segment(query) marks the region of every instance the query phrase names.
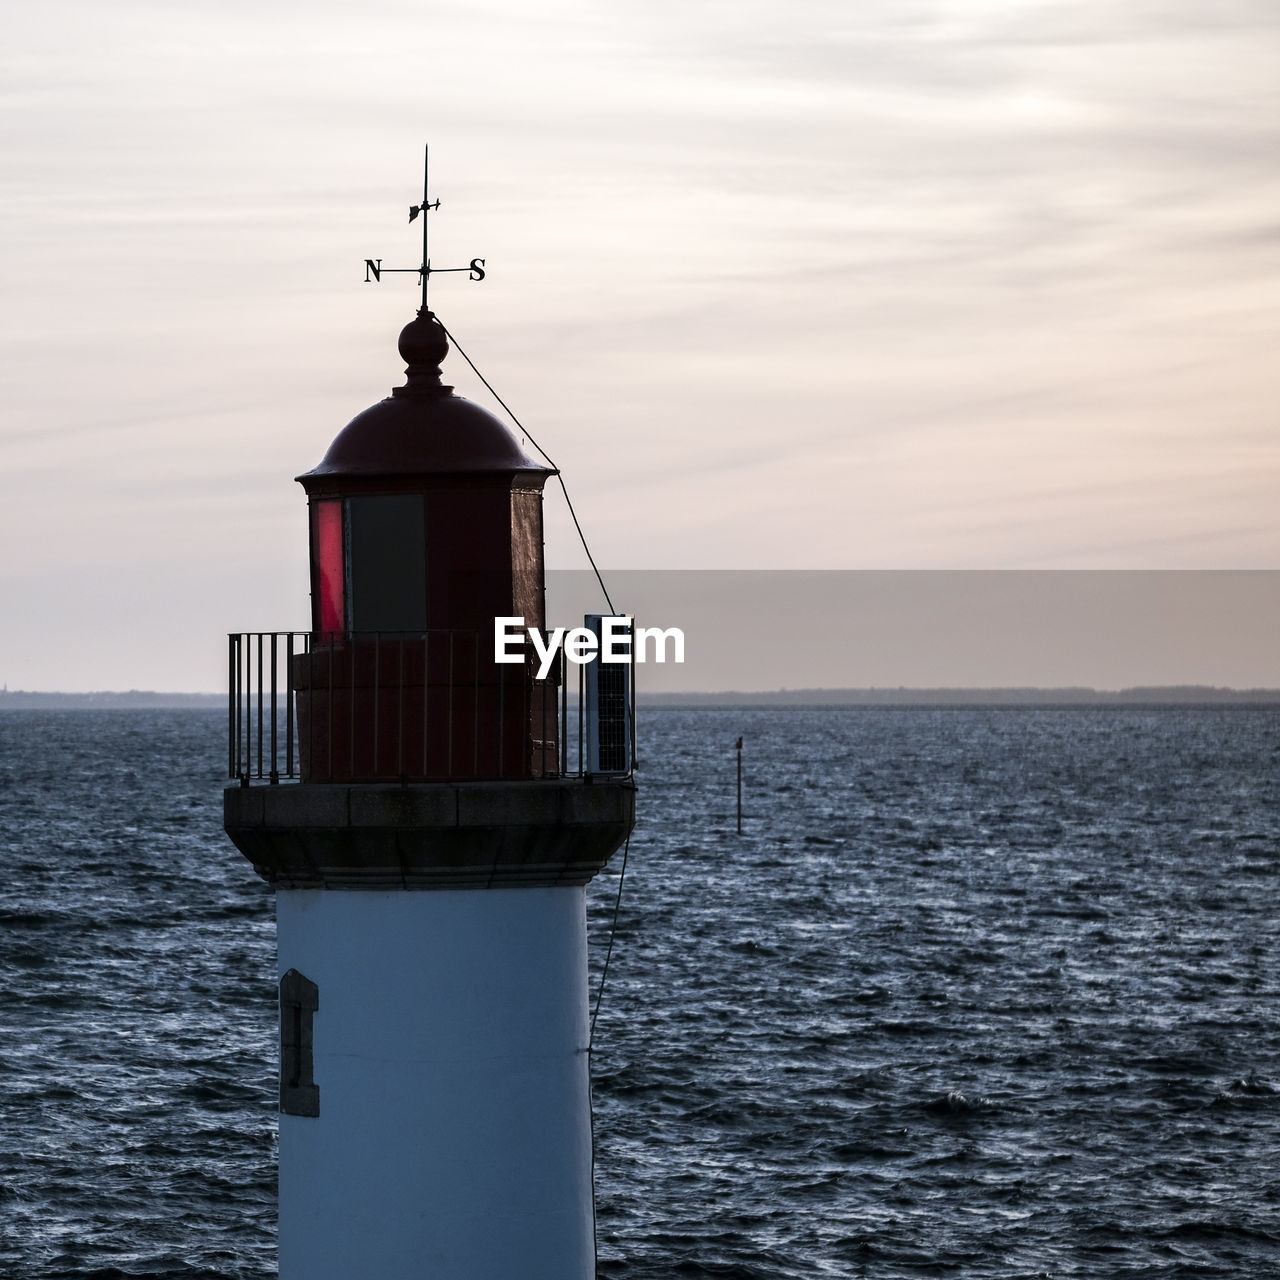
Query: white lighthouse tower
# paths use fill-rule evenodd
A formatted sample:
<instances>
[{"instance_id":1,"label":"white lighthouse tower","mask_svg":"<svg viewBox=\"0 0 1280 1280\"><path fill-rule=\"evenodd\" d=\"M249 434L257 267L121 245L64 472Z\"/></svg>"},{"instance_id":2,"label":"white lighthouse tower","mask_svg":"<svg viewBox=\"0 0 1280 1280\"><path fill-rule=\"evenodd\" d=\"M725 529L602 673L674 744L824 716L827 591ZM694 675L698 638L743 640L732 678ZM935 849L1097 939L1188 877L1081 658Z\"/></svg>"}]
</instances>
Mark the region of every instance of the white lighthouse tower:
<instances>
[{"instance_id":1,"label":"white lighthouse tower","mask_svg":"<svg viewBox=\"0 0 1280 1280\"><path fill-rule=\"evenodd\" d=\"M570 774L562 747L557 676L539 682L533 666L493 662L494 618L516 616L544 627L542 486L552 471L533 462L499 420L441 384L439 363L449 348L443 329L425 307L399 337L409 379L341 431L318 466L299 478L309 496L312 621L310 633L232 637L231 784L224 794L228 835L277 891L280 994L279 1280L590 1280L594 1277L584 887L631 831L635 793L621 753L615 774Z\"/></svg>"}]
</instances>

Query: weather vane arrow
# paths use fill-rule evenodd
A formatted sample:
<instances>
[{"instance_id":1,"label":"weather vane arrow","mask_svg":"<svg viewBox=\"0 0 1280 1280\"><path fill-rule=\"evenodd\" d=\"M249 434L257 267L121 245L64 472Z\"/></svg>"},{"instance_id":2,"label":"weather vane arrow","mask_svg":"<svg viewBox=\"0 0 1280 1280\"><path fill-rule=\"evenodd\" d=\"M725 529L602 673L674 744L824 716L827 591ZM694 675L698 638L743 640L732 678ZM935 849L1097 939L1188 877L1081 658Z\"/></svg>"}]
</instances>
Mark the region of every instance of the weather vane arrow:
<instances>
[{"instance_id":1,"label":"weather vane arrow","mask_svg":"<svg viewBox=\"0 0 1280 1280\"><path fill-rule=\"evenodd\" d=\"M422 300L421 313L429 313L427 298L429 275L439 273L467 272L471 280L478 281L485 279L484 258L472 258L468 266L452 268L433 267L429 261L428 242L429 212L440 209L440 200L429 201L428 186L429 164L429 146L424 148L424 184L422 204L410 205L408 222L413 223L421 213L423 222L422 265L416 268L388 268L382 266L382 259L365 259L366 276L364 282L378 282L384 272L393 273L415 273L419 275L422 289Z\"/></svg>"}]
</instances>

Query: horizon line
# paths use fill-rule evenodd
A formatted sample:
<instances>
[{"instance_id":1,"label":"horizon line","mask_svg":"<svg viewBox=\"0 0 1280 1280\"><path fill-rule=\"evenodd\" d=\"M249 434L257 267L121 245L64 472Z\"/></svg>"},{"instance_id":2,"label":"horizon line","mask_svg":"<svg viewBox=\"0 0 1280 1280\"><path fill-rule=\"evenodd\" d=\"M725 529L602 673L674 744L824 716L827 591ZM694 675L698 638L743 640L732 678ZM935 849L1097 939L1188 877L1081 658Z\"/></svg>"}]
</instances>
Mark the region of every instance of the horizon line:
<instances>
[{"instance_id":1,"label":"horizon line","mask_svg":"<svg viewBox=\"0 0 1280 1280\"><path fill-rule=\"evenodd\" d=\"M1131 685L1109 690L1083 685L931 685L786 687L761 690L637 690L637 702L650 705L715 704L831 705L945 702L952 703L994 703L1235 702L1280 702L1280 687L1266 686L1243 687L1187 683L1155 685ZM84 691L7 689L0 689L0 709L40 709L40 704L53 706L81 702L140 707L226 705L227 691L88 690ZM36 704L19 708L18 702Z\"/></svg>"}]
</instances>

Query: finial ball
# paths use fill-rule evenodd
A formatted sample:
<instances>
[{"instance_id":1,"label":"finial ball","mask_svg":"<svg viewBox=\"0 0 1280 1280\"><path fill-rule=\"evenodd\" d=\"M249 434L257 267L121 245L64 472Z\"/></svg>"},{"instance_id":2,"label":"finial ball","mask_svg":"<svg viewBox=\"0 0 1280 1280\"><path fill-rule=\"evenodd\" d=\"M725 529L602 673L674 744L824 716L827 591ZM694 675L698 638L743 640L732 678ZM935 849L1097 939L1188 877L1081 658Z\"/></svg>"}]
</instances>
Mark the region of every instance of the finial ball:
<instances>
[{"instance_id":1,"label":"finial ball","mask_svg":"<svg viewBox=\"0 0 1280 1280\"><path fill-rule=\"evenodd\" d=\"M439 366L449 350L448 341L443 328L431 312L420 313L401 330L398 342L399 353L409 367L409 373L426 372L439 374Z\"/></svg>"}]
</instances>

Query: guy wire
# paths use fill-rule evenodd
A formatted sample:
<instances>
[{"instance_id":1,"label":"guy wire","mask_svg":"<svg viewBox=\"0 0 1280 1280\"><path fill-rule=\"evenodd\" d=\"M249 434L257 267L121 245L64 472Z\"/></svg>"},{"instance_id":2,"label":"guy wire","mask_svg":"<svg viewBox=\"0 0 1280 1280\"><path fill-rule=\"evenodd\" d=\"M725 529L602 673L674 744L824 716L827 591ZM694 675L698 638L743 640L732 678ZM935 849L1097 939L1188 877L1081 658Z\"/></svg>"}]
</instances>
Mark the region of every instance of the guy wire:
<instances>
[{"instance_id":1,"label":"guy wire","mask_svg":"<svg viewBox=\"0 0 1280 1280\"><path fill-rule=\"evenodd\" d=\"M592 1058L595 1028L604 992L615 936L629 851L630 837L629 832L624 847L624 853L619 875L618 888L609 933L609 940L590 1023L587 1049L588 1067L588 1091L591 1157L590 1178L592 1207L593 1251L595 1261L594 1274L598 1279L599 1269L595 1181L596 1151L594 1112Z\"/></svg>"},{"instance_id":2,"label":"guy wire","mask_svg":"<svg viewBox=\"0 0 1280 1280\"><path fill-rule=\"evenodd\" d=\"M605 987L615 937L629 850L630 832L626 839L619 877L618 888L609 933L608 945L599 983L595 1005L591 1018L587 1050L591 1052L594 1040L594 1033Z\"/></svg>"},{"instance_id":3,"label":"guy wire","mask_svg":"<svg viewBox=\"0 0 1280 1280\"><path fill-rule=\"evenodd\" d=\"M616 611L589 547L570 498L562 474L552 459L527 429L479 370L466 352L439 318L435 316L436 323L440 325L451 344L463 357L472 370L538 452L552 468L563 492L570 514L585 552L611 612L616 615Z\"/></svg>"}]
</instances>

